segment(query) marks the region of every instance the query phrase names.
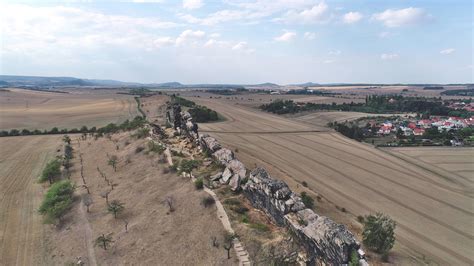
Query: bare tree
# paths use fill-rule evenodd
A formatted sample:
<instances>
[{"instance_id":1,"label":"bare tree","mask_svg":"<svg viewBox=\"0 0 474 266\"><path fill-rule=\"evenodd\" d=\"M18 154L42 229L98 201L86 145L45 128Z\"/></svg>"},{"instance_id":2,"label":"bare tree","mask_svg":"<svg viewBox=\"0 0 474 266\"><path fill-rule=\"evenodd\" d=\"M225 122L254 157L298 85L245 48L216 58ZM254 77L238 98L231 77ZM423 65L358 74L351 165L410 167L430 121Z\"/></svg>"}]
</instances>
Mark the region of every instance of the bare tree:
<instances>
[{"instance_id":1,"label":"bare tree","mask_svg":"<svg viewBox=\"0 0 474 266\"><path fill-rule=\"evenodd\" d=\"M93 201L91 196L88 194L84 194L82 198L83 203L86 207L87 208L87 212L89 212L89 208L91 204L92 206Z\"/></svg>"},{"instance_id":2,"label":"bare tree","mask_svg":"<svg viewBox=\"0 0 474 266\"><path fill-rule=\"evenodd\" d=\"M230 259L231 258L230 253L230 251L233 246L233 242L232 241L228 241L230 242L225 243L223 247L224 247L224 248L227 252L227 259Z\"/></svg>"},{"instance_id":3,"label":"bare tree","mask_svg":"<svg viewBox=\"0 0 474 266\"><path fill-rule=\"evenodd\" d=\"M212 236L211 238L212 244L212 246L218 248L219 246L219 244L216 236Z\"/></svg>"},{"instance_id":4,"label":"bare tree","mask_svg":"<svg viewBox=\"0 0 474 266\"><path fill-rule=\"evenodd\" d=\"M106 199L106 204L109 205L108 199L108 195L109 195L111 191L107 191L100 193L100 195L101 197Z\"/></svg>"},{"instance_id":5,"label":"bare tree","mask_svg":"<svg viewBox=\"0 0 474 266\"><path fill-rule=\"evenodd\" d=\"M167 196L164 201L164 203L169 209L168 215L171 211L172 213L175 209L174 208L174 200L172 196Z\"/></svg>"},{"instance_id":6,"label":"bare tree","mask_svg":"<svg viewBox=\"0 0 474 266\"><path fill-rule=\"evenodd\" d=\"M113 167L114 171L115 172L116 172L116 168L118 160L117 156L116 155L112 155L112 157L111 155L108 161L108 165L111 165Z\"/></svg>"},{"instance_id":7,"label":"bare tree","mask_svg":"<svg viewBox=\"0 0 474 266\"><path fill-rule=\"evenodd\" d=\"M124 219L123 221L124 223L126 232L128 232L128 224L129 224L128 220Z\"/></svg>"},{"instance_id":8,"label":"bare tree","mask_svg":"<svg viewBox=\"0 0 474 266\"><path fill-rule=\"evenodd\" d=\"M90 191L88 186L84 184L84 185L81 186L87 190L87 194L90 194Z\"/></svg>"}]
</instances>

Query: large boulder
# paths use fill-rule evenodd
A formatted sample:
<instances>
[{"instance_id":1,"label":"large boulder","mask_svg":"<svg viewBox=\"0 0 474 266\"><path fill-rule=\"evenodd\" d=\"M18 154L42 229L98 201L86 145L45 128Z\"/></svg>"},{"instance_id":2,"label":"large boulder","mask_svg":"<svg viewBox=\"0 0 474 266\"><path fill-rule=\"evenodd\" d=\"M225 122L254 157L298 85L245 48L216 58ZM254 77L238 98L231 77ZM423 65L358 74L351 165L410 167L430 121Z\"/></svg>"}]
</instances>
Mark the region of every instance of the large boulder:
<instances>
[{"instance_id":1,"label":"large boulder","mask_svg":"<svg viewBox=\"0 0 474 266\"><path fill-rule=\"evenodd\" d=\"M222 148L213 153L213 157L221 162L222 164L227 165L230 161L234 159L234 154L230 149L224 148Z\"/></svg>"},{"instance_id":2,"label":"large boulder","mask_svg":"<svg viewBox=\"0 0 474 266\"><path fill-rule=\"evenodd\" d=\"M201 144L205 150L209 150L212 154L213 153L218 150L221 149L221 146L219 142L214 138L207 135L203 135L202 137L201 135Z\"/></svg>"},{"instance_id":3,"label":"large boulder","mask_svg":"<svg viewBox=\"0 0 474 266\"><path fill-rule=\"evenodd\" d=\"M222 174L222 176L220 180L221 183L223 184L227 184L230 179L231 178L233 174L231 170L228 168L226 168Z\"/></svg>"},{"instance_id":4,"label":"large boulder","mask_svg":"<svg viewBox=\"0 0 474 266\"><path fill-rule=\"evenodd\" d=\"M244 164L238 160L237 159L233 159L228 163L227 168L230 168L234 174L238 174L241 179L245 178L246 174L246 169Z\"/></svg>"},{"instance_id":5,"label":"large boulder","mask_svg":"<svg viewBox=\"0 0 474 266\"><path fill-rule=\"evenodd\" d=\"M239 175L238 174L234 174L231 178L229 182L229 186L230 185L232 191L238 191L240 188L241 179Z\"/></svg>"}]
</instances>

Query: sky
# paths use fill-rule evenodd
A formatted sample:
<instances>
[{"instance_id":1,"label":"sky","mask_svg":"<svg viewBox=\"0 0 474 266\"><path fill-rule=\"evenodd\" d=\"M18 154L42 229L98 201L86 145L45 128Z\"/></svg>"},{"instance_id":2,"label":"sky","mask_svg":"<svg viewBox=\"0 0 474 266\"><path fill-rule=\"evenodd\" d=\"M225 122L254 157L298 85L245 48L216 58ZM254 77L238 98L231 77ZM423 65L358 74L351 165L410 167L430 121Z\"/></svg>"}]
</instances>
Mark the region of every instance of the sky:
<instances>
[{"instance_id":1,"label":"sky","mask_svg":"<svg viewBox=\"0 0 474 266\"><path fill-rule=\"evenodd\" d=\"M0 74L11 75L59 76L155 83L176 81L187 84L200 83L254 84L268 82L287 84L310 82L321 83L474 83L473 64L474 51L473 18L474 9L472 0L396 0L323 1L317 0L141 0L127 1L93 0L85 1L16 1L0 0Z\"/></svg>"}]
</instances>

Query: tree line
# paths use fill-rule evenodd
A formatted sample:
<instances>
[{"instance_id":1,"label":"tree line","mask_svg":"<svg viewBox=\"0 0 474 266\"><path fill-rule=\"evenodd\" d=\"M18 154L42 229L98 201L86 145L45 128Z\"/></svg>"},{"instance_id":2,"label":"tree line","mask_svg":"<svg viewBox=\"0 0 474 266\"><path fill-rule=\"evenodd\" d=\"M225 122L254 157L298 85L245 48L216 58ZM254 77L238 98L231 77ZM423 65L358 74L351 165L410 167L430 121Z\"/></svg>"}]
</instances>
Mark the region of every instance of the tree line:
<instances>
[{"instance_id":1,"label":"tree line","mask_svg":"<svg viewBox=\"0 0 474 266\"><path fill-rule=\"evenodd\" d=\"M12 129L9 131L4 130L0 132L0 137L15 136L38 135L61 134L89 133L96 133L101 134L114 133L123 130L130 130L138 128L144 125L146 121L144 117L137 116L132 120L126 120L120 124L110 123L103 127L93 127L89 128L86 126L82 126L79 130L78 128L66 129L59 129L58 127L54 127L49 130L44 130L42 131L37 129L33 130L24 129L20 130L16 129Z\"/></svg>"}]
</instances>

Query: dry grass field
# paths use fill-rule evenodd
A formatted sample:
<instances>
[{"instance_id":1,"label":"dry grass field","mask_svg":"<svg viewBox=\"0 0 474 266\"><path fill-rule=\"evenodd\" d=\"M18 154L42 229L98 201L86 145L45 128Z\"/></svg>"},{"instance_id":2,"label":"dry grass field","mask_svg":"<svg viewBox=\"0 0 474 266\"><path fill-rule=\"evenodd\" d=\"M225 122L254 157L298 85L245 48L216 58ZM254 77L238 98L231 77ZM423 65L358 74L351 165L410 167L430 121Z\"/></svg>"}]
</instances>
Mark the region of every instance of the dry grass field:
<instances>
[{"instance_id":1,"label":"dry grass field","mask_svg":"<svg viewBox=\"0 0 474 266\"><path fill-rule=\"evenodd\" d=\"M48 255L48 235L49 229L43 224L43 220L37 210L43 197L44 188L36 182L44 166L48 160L56 155L57 149L61 147L61 136L27 136L25 137L6 137L0 138L0 213L0 265L51 265L51 261Z\"/></svg>"},{"instance_id":2,"label":"dry grass field","mask_svg":"<svg viewBox=\"0 0 474 266\"><path fill-rule=\"evenodd\" d=\"M396 233L398 241L390 262L401 264L435 263L443 265L472 265L474 261L472 250L474 243L472 222L474 217L473 194L473 180L432 171L415 163L399 158L379 149L346 138L323 127L288 119L217 99L191 98L196 102L214 109L227 118L226 122L218 123L200 124L201 133L207 132L216 137L225 145L238 150L237 155L249 167L261 165L269 169L272 174L286 181L295 191L308 190L313 196L320 195L324 198L316 209L338 221L347 223L347 216L351 214L353 222L356 216L382 211L391 216L398 224ZM338 214L326 207L325 201L347 210ZM309 188L304 188L300 185L302 181L306 181Z\"/></svg>"},{"instance_id":3,"label":"dry grass field","mask_svg":"<svg viewBox=\"0 0 474 266\"><path fill-rule=\"evenodd\" d=\"M64 224L52 235L50 255L56 265L75 263L78 257L88 265L219 265L236 265L235 254L228 261L226 251L222 247L225 230L217 216L215 206L205 208L200 201L208 194L203 191L195 189L193 183L175 173L164 171L167 166L164 161L160 162L160 155L146 152L148 140L142 139L137 140L130 137L130 131L113 135L111 139L104 138L83 140L73 139L74 155L71 179L78 185L82 185L79 154L82 154L85 179L93 200L89 214L80 199L87 194L86 189L80 186L76 191L77 198L72 208L66 216ZM107 204L101 193L110 190L110 185L99 175L98 166L110 182L115 185L109 196L109 201L118 200L124 204L125 210L115 218L107 209ZM111 234L114 242L107 251L94 245L94 240L102 234ZM116 155L118 159L117 171L107 164L108 156ZM164 201L167 196L173 197L175 210L170 213ZM212 247L211 236L216 236L220 244L219 248ZM125 221L128 221L128 233L125 229ZM137 147L143 147L144 151L138 151Z\"/></svg>"},{"instance_id":4,"label":"dry grass field","mask_svg":"<svg viewBox=\"0 0 474 266\"><path fill-rule=\"evenodd\" d=\"M359 118L371 117L382 116L388 116L386 117L397 115L395 114L376 114L357 112L330 111L326 112L325 111L321 112L308 112L307 114L303 113L299 114L295 116L289 116L289 117L302 122L320 126L326 126L330 122L343 122L348 121L355 120Z\"/></svg>"},{"instance_id":5,"label":"dry grass field","mask_svg":"<svg viewBox=\"0 0 474 266\"><path fill-rule=\"evenodd\" d=\"M133 97L129 95L122 95L118 94L114 91L98 91L74 89L69 90L69 93L60 93L36 91L19 89L7 89L11 91L0 91L0 130L19 129L32 129L48 130L54 127L65 128L79 128L84 125L89 127L96 126L103 126L109 123L117 123L134 117L138 115L137 105Z\"/></svg>"}]
</instances>

